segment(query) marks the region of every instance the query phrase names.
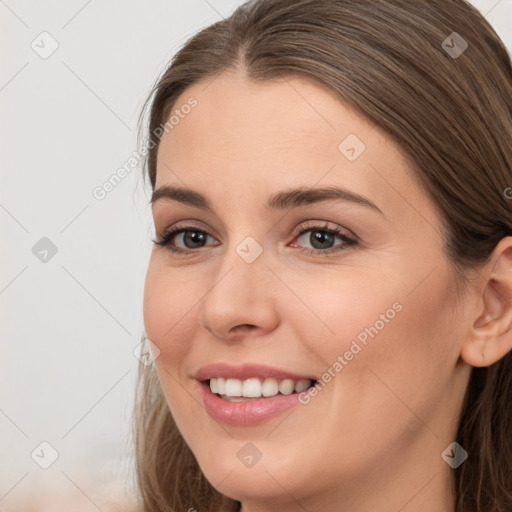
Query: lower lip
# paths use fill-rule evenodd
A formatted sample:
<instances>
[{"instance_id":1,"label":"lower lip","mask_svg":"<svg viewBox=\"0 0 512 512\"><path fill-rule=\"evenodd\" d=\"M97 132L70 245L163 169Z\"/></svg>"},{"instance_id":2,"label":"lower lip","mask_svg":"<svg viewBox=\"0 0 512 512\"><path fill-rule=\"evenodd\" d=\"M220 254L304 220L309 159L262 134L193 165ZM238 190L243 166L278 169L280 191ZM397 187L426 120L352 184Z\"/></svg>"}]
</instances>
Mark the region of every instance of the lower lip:
<instances>
[{"instance_id":1,"label":"lower lip","mask_svg":"<svg viewBox=\"0 0 512 512\"><path fill-rule=\"evenodd\" d=\"M208 383L200 382L200 390L206 410L213 419L221 423L242 426L249 426L258 424L270 419L299 404L298 398L299 394L295 393L288 395L278 395L271 397L241 402L232 402L222 399L211 391Z\"/></svg>"}]
</instances>

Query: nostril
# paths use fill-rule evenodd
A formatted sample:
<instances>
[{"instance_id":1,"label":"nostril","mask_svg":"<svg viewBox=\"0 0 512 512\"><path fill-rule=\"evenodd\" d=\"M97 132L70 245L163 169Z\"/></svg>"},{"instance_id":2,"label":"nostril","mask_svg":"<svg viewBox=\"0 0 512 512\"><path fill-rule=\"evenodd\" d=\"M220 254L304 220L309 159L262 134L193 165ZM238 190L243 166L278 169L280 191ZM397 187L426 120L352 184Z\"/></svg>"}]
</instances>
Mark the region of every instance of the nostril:
<instances>
[{"instance_id":1,"label":"nostril","mask_svg":"<svg viewBox=\"0 0 512 512\"><path fill-rule=\"evenodd\" d=\"M240 331L243 332L253 330L258 327L252 324L242 324L240 325L236 326L232 329L236 332Z\"/></svg>"}]
</instances>

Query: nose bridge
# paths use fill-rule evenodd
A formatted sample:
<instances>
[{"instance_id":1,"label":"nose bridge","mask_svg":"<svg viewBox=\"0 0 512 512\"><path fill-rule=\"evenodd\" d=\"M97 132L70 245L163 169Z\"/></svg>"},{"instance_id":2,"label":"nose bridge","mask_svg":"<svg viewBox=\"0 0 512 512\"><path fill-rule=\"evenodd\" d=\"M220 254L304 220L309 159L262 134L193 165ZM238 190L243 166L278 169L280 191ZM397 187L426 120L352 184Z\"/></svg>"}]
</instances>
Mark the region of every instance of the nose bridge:
<instances>
[{"instance_id":1,"label":"nose bridge","mask_svg":"<svg viewBox=\"0 0 512 512\"><path fill-rule=\"evenodd\" d=\"M257 241L256 236L248 235L250 230L233 228L229 233L229 240L225 242L226 249L216 267L211 286L202 303L200 317L200 323L206 328L220 337L229 337L230 332L234 327L247 324L256 326L265 330L270 329L275 321L275 314L272 288L269 284L269 277L270 271L267 267L267 260L263 246L263 242Z\"/></svg>"},{"instance_id":2,"label":"nose bridge","mask_svg":"<svg viewBox=\"0 0 512 512\"><path fill-rule=\"evenodd\" d=\"M258 206L249 205L248 201L244 200L242 194L236 198L236 200L230 203L230 210L237 213L225 217L234 219L227 227L226 234L226 238L224 242L225 251L222 256L222 263L219 264L219 272L223 268L227 270L235 265L238 267L238 271L246 274L249 280L254 273L262 273L269 272L265 265L266 260L264 246L269 247L266 243L266 237L268 229L264 221L264 217L258 209Z\"/></svg>"},{"instance_id":3,"label":"nose bridge","mask_svg":"<svg viewBox=\"0 0 512 512\"><path fill-rule=\"evenodd\" d=\"M220 294L223 301L227 298L223 293L227 293L231 297L236 298L243 303L252 303L257 299L263 298L261 287L257 284L265 280L266 275L269 271L266 266L267 260L263 246L254 236L250 235L245 236L240 233L248 233L248 230L232 230L229 234L229 239L225 244L225 251L219 259L215 273L211 291L208 295L212 298Z\"/></svg>"}]
</instances>

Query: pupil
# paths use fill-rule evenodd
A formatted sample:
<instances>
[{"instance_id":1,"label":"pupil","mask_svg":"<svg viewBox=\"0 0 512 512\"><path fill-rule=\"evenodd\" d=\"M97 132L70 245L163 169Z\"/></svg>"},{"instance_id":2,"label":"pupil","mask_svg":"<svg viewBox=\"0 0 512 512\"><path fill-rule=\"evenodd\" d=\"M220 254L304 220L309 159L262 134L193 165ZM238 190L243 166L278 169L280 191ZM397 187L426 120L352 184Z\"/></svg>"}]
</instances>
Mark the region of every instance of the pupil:
<instances>
[{"instance_id":1,"label":"pupil","mask_svg":"<svg viewBox=\"0 0 512 512\"><path fill-rule=\"evenodd\" d=\"M202 233L191 231L187 231L189 232L184 233L184 240L185 244L188 248L193 248L195 243L200 245L204 240L204 234ZM188 243L187 244L187 240L192 242L192 247L190 247Z\"/></svg>"},{"instance_id":2,"label":"pupil","mask_svg":"<svg viewBox=\"0 0 512 512\"><path fill-rule=\"evenodd\" d=\"M332 242L332 235L324 231L317 231L311 233L311 242L314 248L317 242L321 243L319 244L325 243L326 239L327 239L328 246L330 247L329 242ZM326 248L325 246L321 246L319 247L315 247L318 248Z\"/></svg>"}]
</instances>

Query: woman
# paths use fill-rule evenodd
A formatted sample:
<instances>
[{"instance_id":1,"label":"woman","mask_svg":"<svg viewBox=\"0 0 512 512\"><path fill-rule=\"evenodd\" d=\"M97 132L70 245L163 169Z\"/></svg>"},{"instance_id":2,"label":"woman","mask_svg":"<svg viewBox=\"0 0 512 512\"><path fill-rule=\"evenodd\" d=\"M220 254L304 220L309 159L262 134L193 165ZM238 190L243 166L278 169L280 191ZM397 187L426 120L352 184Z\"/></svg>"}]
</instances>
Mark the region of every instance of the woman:
<instances>
[{"instance_id":1,"label":"woman","mask_svg":"<svg viewBox=\"0 0 512 512\"><path fill-rule=\"evenodd\" d=\"M138 482L145 511L371 511L503 512L512 510L512 87L512 66L504 44L479 12L464 0L360 0L257 0L239 7L232 16L197 33L177 54L152 90L145 147L156 238L146 277L143 320L155 363L140 367L135 427Z\"/></svg>"}]
</instances>

